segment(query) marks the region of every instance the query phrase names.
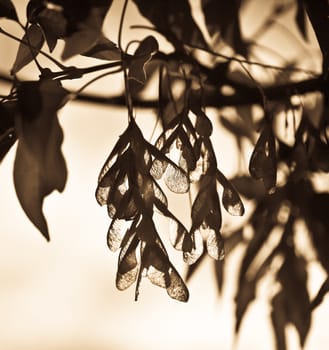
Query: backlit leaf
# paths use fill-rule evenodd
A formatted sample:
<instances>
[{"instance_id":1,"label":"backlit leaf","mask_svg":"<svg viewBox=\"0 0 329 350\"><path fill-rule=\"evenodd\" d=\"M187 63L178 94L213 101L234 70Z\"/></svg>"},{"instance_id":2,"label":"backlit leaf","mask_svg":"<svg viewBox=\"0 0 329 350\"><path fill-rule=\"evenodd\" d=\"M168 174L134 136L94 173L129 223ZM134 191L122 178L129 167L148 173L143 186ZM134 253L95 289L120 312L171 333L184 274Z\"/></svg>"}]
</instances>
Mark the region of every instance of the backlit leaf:
<instances>
[{"instance_id":1,"label":"backlit leaf","mask_svg":"<svg viewBox=\"0 0 329 350\"><path fill-rule=\"evenodd\" d=\"M172 192L177 193L186 193L189 189L189 180L187 174L179 167L172 164L168 164L164 175L164 179L167 186Z\"/></svg>"},{"instance_id":2,"label":"backlit leaf","mask_svg":"<svg viewBox=\"0 0 329 350\"><path fill-rule=\"evenodd\" d=\"M111 223L108 231L107 238L107 243L110 250L114 252L116 251L120 248L122 240L130 225L126 220L117 218L114 218Z\"/></svg>"},{"instance_id":3,"label":"backlit leaf","mask_svg":"<svg viewBox=\"0 0 329 350\"><path fill-rule=\"evenodd\" d=\"M230 181L228 181L224 175L218 170L217 171L217 178L219 182L220 182L224 189L222 198L222 202L224 207L227 211L229 213L232 215L238 216L242 216L244 213L244 207L239 195Z\"/></svg>"},{"instance_id":4,"label":"backlit leaf","mask_svg":"<svg viewBox=\"0 0 329 350\"><path fill-rule=\"evenodd\" d=\"M207 232L208 234L206 242L206 245L209 256L216 260L220 260L224 259L224 254L225 256L224 249L224 241L219 232L216 232L212 229L208 229Z\"/></svg>"},{"instance_id":5,"label":"backlit leaf","mask_svg":"<svg viewBox=\"0 0 329 350\"><path fill-rule=\"evenodd\" d=\"M11 0L0 0L0 19L1 17L17 21L18 21L17 13L15 8L14 5Z\"/></svg>"},{"instance_id":6,"label":"backlit leaf","mask_svg":"<svg viewBox=\"0 0 329 350\"><path fill-rule=\"evenodd\" d=\"M158 43L156 39L152 36L148 36L142 41L136 50L134 54L130 59L129 68L128 79L134 79L143 84L146 80L146 76L145 65L150 61L152 57L158 50Z\"/></svg>"},{"instance_id":7,"label":"backlit leaf","mask_svg":"<svg viewBox=\"0 0 329 350\"><path fill-rule=\"evenodd\" d=\"M136 255L136 250L140 240L135 236L131 236L130 240L126 244L122 249L119 256L118 268L116 280L116 287L120 290L125 290L135 282L137 278L139 267Z\"/></svg>"},{"instance_id":8,"label":"backlit leaf","mask_svg":"<svg viewBox=\"0 0 329 350\"><path fill-rule=\"evenodd\" d=\"M169 278L170 282L166 289L169 296L174 299L183 302L187 302L189 298L189 293L187 288L183 280L174 267L173 268L172 264L169 270Z\"/></svg>"},{"instance_id":9,"label":"backlit leaf","mask_svg":"<svg viewBox=\"0 0 329 350\"><path fill-rule=\"evenodd\" d=\"M32 61L38 54L42 47L44 43L44 37L41 28L37 25L33 24L28 27L25 34L21 40L25 43L20 43L18 51L16 57L15 61L11 70L12 74L16 74L24 67Z\"/></svg>"},{"instance_id":10,"label":"backlit leaf","mask_svg":"<svg viewBox=\"0 0 329 350\"><path fill-rule=\"evenodd\" d=\"M22 83L18 89L19 113L16 117L15 124L18 139L18 143L14 166L14 182L17 195L21 205L26 214L33 223L49 241L48 227L42 211L42 206L44 198L54 190L63 191L66 182L67 172L64 158L61 151L61 146L63 139L63 134L57 118L56 112L60 108L67 93L61 86L58 81L42 81L38 84ZM31 106L26 101L26 86L35 92L35 104L40 104L39 108L31 110ZM35 111L35 115L30 114Z\"/></svg>"}]
</instances>

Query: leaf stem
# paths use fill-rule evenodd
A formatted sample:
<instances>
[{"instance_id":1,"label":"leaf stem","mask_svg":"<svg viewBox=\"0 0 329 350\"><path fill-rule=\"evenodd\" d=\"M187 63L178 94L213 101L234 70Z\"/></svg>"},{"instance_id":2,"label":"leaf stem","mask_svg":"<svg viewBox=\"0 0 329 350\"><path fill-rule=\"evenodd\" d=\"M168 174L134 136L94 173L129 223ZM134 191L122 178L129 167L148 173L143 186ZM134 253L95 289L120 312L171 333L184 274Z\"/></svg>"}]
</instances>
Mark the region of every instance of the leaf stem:
<instances>
[{"instance_id":1,"label":"leaf stem","mask_svg":"<svg viewBox=\"0 0 329 350\"><path fill-rule=\"evenodd\" d=\"M121 51L122 52L123 52L122 43L122 39L123 25L125 16L128 3L128 0L125 0L121 14L119 27L118 38L118 46Z\"/></svg>"},{"instance_id":2,"label":"leaf stem","mask_svg":"<svg viewBox=\"0 0 329 350\"><path fill-rule=\"evenodd\" d=\"M96 81L100 79L110 75L115 74L122 71L122 68L119 68L119 69L108 72L106 72L92 79L86 83L76 91L75 92L70 94L71 97L70 98L71 100L76 98L79 94L89 86L95 82Z\"/></svg>"}]
</instances>

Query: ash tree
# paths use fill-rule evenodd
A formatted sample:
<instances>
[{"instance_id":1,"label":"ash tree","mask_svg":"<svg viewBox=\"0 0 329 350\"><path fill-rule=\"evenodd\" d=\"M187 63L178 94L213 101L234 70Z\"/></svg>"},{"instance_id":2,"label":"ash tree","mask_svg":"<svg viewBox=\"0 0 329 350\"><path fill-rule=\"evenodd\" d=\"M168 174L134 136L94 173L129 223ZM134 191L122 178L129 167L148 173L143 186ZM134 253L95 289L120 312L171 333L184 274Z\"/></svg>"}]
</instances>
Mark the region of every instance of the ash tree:
<instances>
[{"instance_id":1,"label":"ash tree","mask_svg":"<svg viewBox=\"0 0 329 350\"><path fill-rule=\"evenodd\" d=\"M327 276L329 268L329 180L329 133L328 56L329 10L327 1L296 0L268 2L261 22L251 35L245 35L242 24L249 5L259 14L260 1L202 0L196 2L185 0L123 0L117 38L104 35L104 19L117 15L110 11L113 0L80 1L46 0L29 0L26 5L26 16L20 19L11 0L0 0L1 34L17 42L17 54L10 70L2 77L12 84L9 93L0 97L0 162L15 144L16 152L13 168L13 179L19 203L28 217L46 239L50 239L47 222L42 209L44 199L55 190L63 192L67 176L67 166L61 148L64 135L56 114L74 99L100 103L108 106L119 105L126 109L127 125L109 154L104 156L104 164L95 183L97 203L106 207L109 218L107 242L110 251L119 251L116 285L121 291L134 284L136 301L141 281L144 277L157 286L165 288L170 297L183 302L188 301L189 293L184 280L170 260L164 241L169 240L189 266L186 280L190 278L207 255L213 258L219 292L222 287L225 256L238 246L244 247L239 269L235 298L236 334L251 302L255 299L258 284L270 273L276 288L271 300L271 318L277 349L286 350L285 328L290 323L296 328L302 348L309 332L313 310L320 305L329 289L328 277L312 298L307 287L310 258L299 246L298 237L302 229L309 240L309 248ZM288 60L276 53L274 37L268 34L283 31L297 42L307 45L311 35L317 40L322 67L301 67L300 55ZM218 120L236 141L237 151L230 157L235 157L240 165L235 175L228 180L217 159L221 152L213 146L213 126ZM124 82L123 94L106 98L88 95L84 90L97 80L110 75L120 76ZM167 190L178 195L190 192L190 224L182 223L168 205ZM161 128L154 143L147 139L138 123L139 107L154 109L156 116L156 128ZM229 231L222 228L222 210L234 216L244 216L244 202L251 208L242 226ZM130 21L131 28L142 28L150 34L123 45L122 35L124 21ZM77 55L93 58L94 64L87 67L66 65L66 60ZM68 80L78 81L92 73L94 77L74 92L65 87ZM168 218L171 232L164 232L156 226L155 217L160 214ZM148 25L126 16L127 6L135 6ZM274 65L256 52L261 46L277 58L281 65ZM33 64L39 70L33 80L24 81L22 71ZM18 36L5 28L9 21L14 22L22 34ZM158 98L148 99L143 92L152 84ZM53 54L58 42L64 43L60 59ZM198 17L192 9L197 2L202 15ZM161 36L168 44L164 50L158 42ZM324 185L320 190L315 179L324 178Z\"/></svg>"}]
</instances>

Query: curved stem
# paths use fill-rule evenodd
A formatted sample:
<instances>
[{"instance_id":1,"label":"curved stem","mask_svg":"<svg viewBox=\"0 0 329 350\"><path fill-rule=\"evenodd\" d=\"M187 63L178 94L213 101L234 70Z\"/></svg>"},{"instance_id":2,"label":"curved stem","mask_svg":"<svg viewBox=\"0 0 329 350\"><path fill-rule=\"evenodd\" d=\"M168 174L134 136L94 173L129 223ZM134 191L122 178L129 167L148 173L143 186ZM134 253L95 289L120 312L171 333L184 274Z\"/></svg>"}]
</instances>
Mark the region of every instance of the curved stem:
<instances>
[{"instance_id":1,"label":"curved stem","mask_svg":"<svg viewBox=\"0 0 329 350\"><path fill-rule=\"evenodd\" d=\"M75 99L79 94L89 86L95 82L96 81L100 79L110 75L115 74L122 71L122 68L112 71L108 72L106 72L92 79L85 84L76 91L75 92L70 94L72 98L70 99Z\"/></svg>"},{"instance_id":2,"label":"curved stem","mask_svg":"<svg viewBox=\"0 0 329 350\"><path fill-rule=\"evenodd\" d=\"M121 14L119 27L118 38L118 46L121 51L122 52L123 52L122 45L122 37L123 25L125 16L128 3L128 0L125 0Z\"/></svg>"}]
</instances>

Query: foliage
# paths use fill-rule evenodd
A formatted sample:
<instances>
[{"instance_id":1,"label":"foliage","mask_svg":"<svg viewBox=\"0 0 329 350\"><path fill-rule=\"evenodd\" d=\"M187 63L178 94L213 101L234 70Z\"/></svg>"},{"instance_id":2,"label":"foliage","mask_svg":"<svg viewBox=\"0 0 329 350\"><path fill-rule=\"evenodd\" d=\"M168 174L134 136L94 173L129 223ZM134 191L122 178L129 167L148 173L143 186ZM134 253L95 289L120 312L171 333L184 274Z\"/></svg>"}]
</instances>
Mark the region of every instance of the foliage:
<instances>
[{"instance_id":1,"label":"foliage","mask_svg":"<svg viewBox=\"0 0 329 350\"><path fill-rule=\"evenodd\" d=\"M122 30L128 1L124 1L117 42L105 36L102 29L113 0L80 1L78 7L74 1L51 0L29 0L26 7L26 23L22 23L11 0L0 0L0 21L13 21L22 31L21 39L0 27L0 33L20 43L11 69L12 87L9 94L0 98L0 162L13 145L17 143L14 167L14 183L19 201L26 214L48 241L49 237L47 222L42 211L43 199L55 190L64 191L67 171L61 148L63 133L56 113L74 98L79 98L86 87L96 80L111 74L121 74L126 85L122 97L107 100L108 104L125 102L129 122L101 169L96 190L96 199L100 205L105 205L111 220L106 241L111 251L120 250L116 283L118 289L123 290L136 283L136 301L142 277L147 277L153 284L165 288L169 296L180 301L187 301L189 294L184 281L170 260L155 219L155 213L166 216L170 222L170 241L174 248L182 252L183 259L189 266L187 278L191 277L207 254L215 260L218 288L222 287L224 248L227 254L239 244L245 247L241 262L235 299L237 332L263 278L271 273L279 288L271 297L271 318L278 350L286 349L285 328L288 323L296 327L302 348L311 325L312 312L322 301L328 291L329 255L328 183L324 192L318 192L313 180L315 174L329 173L328 33L329 8L325 0L314 1L308 0L274 1L269 15L253 37L244 37L241 21L247 1L200 0L207 33L200 27L188 0L163 1L137 0L131 2L150 23L149 29L166 39L171 48L169 53L162 50L155 36L150 35L138 41L137 48L133 51L134 42L122 48ZM272 29L287 13L291 22L287 25L296 27L302 40L308 42L310 25L314 30L322 55L322 71L318 73L296 67L296 62L288 62L281 67L253 60L252 48L258 45L257 37ZM208 107L214 107L222 125L236 140L240 151L235 157L243 159L245 155L243 144L248 141L253 147L249 160L249 176L242 169L229 181L217 165L217 152L212 144L213 121L209 118ZM307 287L309 258L297 245L301 223L306 225L312 248L327 277L312 301ZM154 144L146 140L135 116L135 106L154 107L162 129ZM191 224L189 229L171 212L164 186L176 194L191 193ZM222 228L222 206L229 214L241 216L245 213L239 193L252 208L242 227L227 233ZM94 72L102 73L73 93L65 89L65 80L77 79ZM77 55L84 55L95 59L95 65L85 68L64 65L65 60ZM142 92L156 75L158 83L158 97L156 101L145 101ZM320 115L315 118L315 110L304 107L304 101L315 92L321 95ZM26 82L19 73L32 63L39 69L39 77ZM271 72L274 78L271 84L265 83L252 72L255 67ZM60 61L52 54L60 40L64 42ZM226 114L226 106L234 107L238 118ZM286 132L293 132L293 141L289 142L282 136ZM49 60L49 66L39 64L41 54ZM256 118L254 113L256 104L262 110L261 116ZM285 124L280 128L276 123L285 113ZM177 93L175 88L182 83L184 87ZM272 246L264 252L270 241Z\"/></svg>"}]
</instances>

